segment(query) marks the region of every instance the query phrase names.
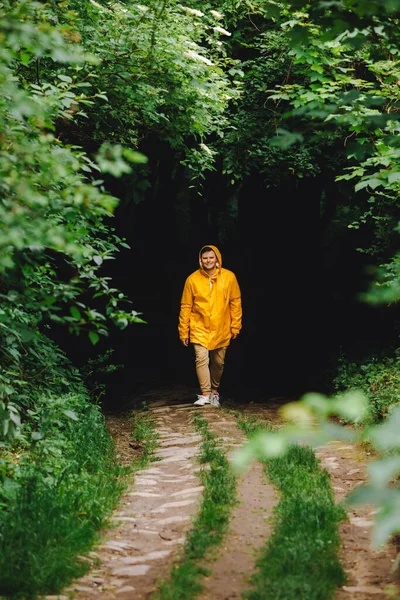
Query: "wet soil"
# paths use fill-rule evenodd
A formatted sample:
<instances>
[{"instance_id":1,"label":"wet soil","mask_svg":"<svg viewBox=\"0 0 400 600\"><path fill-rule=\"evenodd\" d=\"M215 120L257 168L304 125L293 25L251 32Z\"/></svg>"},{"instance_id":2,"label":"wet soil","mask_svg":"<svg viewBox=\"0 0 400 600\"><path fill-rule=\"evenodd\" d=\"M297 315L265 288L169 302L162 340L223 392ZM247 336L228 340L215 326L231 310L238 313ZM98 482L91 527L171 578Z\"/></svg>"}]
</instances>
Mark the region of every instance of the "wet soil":
<instances>
[{"instance_id":1,"label":"wet soil","mask_svg":"<svg viewBox=\"0 0 400 600\"><path fill-rule=\"evenodd\" d=\"M202 490L199 474L201 467L196 458L202 440L193 427L193 413L199 410L226 449L228 456L245 441L231 412L211 407L194 407L192 403L193 390L184 388L151 390L136 400L146 404L154 416L160 437L155 462L133 476L107 529L102 532L101 541L89 556L91 567L88 574L72 584L65 592L65 599L72 594L76 600L87 600L91 598L131 600L149 600L160 580L167 578L172 566L180 560L186 535L200 506ZM238 478L238 502L233 510L229 528L220 547L210 552L203 564L210 572L203 580L204 588L197 600L239 600L249 587L249 581L259 551L271 532L271 517L279 498L278 493L267 481L259 464L255 462ZM348 510L348 520L341 525L342 546L341 557L348 581L336 594L334 600L387 600L400 597L400 579L398 570L391 572L398 552L394 542L375 552L371 546L371 531L374 515L374 507L363 506ZM366 480L365 468L370 458L365 449L341 442L333 442L315 450L322 466L329 472L338 503L352 489ZM122 464L128 464L139 450L132 442L129 419L120 415L106 415L106 422L116 442L119 458ZM278 410L286 400L280 397L262 405L249 403L233 407L244 414L266 419L279 426Z\"/></svg>"}]
</instances>

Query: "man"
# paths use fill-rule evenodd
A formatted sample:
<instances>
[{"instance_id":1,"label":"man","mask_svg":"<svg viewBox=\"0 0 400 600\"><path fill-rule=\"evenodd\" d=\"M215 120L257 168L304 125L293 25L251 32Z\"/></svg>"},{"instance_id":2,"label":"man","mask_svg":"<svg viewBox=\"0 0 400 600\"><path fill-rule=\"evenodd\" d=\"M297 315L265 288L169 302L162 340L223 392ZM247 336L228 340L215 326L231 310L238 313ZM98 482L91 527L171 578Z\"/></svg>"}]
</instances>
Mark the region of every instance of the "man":
<instances>
[{"instance_id":1,"label":"man","mask_svg":"<svg viewBox=\"0 0 400 600\"><path fill-rule=\"evenodd\" d=\"M222 258L219 249L212 245L202 246L199 255L200 268L186 278L181 299L178 330L180 339L184 346L188 346L189 342L194 345L196 372L201 392L194 404L200 406L207 404L220 407L219 394L219 387L224 367L225 355L231 340L237 338L242 326L242 309L240 288L236 277L233 272L222 267Z\"/></svg>"}]
</instances>

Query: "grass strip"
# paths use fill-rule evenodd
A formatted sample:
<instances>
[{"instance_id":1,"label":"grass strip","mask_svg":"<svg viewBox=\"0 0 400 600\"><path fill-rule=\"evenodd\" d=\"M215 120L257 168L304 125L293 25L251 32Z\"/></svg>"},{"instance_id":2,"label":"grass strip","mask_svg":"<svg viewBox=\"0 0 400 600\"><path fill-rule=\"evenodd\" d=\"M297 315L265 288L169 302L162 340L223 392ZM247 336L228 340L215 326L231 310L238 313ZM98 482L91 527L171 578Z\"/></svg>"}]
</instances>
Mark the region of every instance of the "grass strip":
<instances>
[{"instance_id":1,"label":"grass strip","mask_svg":"<svg viewBox=\"0 0 400 600\"><path fill-rule=\"evenodd\" d=\"M157 437L149 414L134 415L132 422L132 439L140 445L138 455L128 467L122 467L117 460L115 444L105 425L104 419L98 407L79 400L83 407L78 422L69 420L62 437L45 439L26 459L12 482L13 488L7 505L0 503L0 597L12 600L28 600L61 593L70 582L86 573L91 564L83 558L98 540L100 528L107 527L111 515L128 483L128 475L150 463Z\"/></svg>"},{"instance_id":2,"label":"grass strip","mask_svg":"<svg viewBox=\"0 0 400 600\"><path fill-rule=\"evenodd\" d=\"M332 598L337 587L345 583L346 578L339 559L340 538L339 525L346 517L346 512L340 505L336 506L329 473L322 469L311 447L291 446L285 456L264 462L264 470L269 479L281 493L281 499L274 509L274 530L256 563L257 570L250 580L254 588L244 593L242 597L251 600L328 600ZM266 426L253 418L247 420L239 418L238 425L249 437Z\"/></svg>"},{"instance_id":3,"label":"grass strip","mask_svg":"<svg viewBox=\"0 0 400 600\"><path fill-rule=\"evenodd\" d=\"M200 476L204 488L202 501L200 509L185 543L182 561L172 568L169 580L158 584L158 590L151 596L151 600L191 600L204 589L200 579L209 573L207 569L197 564L198 560L204 558L209 548L219 545L229 524L231 509L236 503L236 478L224 453L218 445L218 441L210 430L208 422L196 413L194 420L196 431L201 433L203 441L201 447L201 453L198 459L201 464L208 464L209 468L201 471Z\"/></svg>"},{"instance_id":4,"label":"grass strip","mask_svg":"<svg viewBox=\"0 0 400 600\"><path fill-rule=\"evenodd\" d=\"M159 434L156 432L153 415L144 408L142 411L134 412L131 417L132 435L131 433L132 440L138 450L138 452L131 465L131 471L135 473L135 472L144 468L149 465L149 463L158 460L154 455L154 451L158 445Z\"/></svg>"}]
</instances>

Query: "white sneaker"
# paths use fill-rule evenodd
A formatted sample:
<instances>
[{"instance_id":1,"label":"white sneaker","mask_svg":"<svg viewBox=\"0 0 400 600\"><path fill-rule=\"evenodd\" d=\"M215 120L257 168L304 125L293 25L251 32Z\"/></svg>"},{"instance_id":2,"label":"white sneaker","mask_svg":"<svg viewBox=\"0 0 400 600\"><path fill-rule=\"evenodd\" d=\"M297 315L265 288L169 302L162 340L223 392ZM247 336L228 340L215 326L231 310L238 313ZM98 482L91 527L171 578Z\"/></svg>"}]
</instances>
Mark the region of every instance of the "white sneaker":
<instances>
[{"instance_id":1,"label":"white sneaker","mask_svg":"<svg viewBox=\"0 0 400 600\"><path fill-rule=\"evenodd\" d=\"M219 395L218 391L217 393L211 393L210 402L211 405L215 407L220 407Z\"/></svg>"},{"instance_id":2,"label":"white sneaker","mask_svg":"<svg viewBox=\"0 0 400 600\"><path fill-rule=\"evenodd\" d=\"M208 396L200 395L198 395L198 399L194 402L194 405L200 406L204 406L206 404L210 404L210 400Z\"/></svg>"}]
</instances>

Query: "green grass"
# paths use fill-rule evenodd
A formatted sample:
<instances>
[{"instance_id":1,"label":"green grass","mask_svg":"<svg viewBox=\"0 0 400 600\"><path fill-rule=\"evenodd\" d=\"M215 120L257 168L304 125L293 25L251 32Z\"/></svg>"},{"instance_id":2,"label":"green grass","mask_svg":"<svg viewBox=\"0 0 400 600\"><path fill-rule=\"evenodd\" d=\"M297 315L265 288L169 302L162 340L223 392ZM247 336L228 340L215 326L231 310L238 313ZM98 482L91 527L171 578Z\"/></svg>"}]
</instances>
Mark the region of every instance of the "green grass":
<instances>
[{"instance_id":1,"label":"green grass","mask_svg":"<svg viewBox=\"0 0 400 600\"><path fill-rule=\"evenodd\" d=\"M329 473L322 469L311 447L291 446L285 456L264 463L264 469L269 479L280 492L281 498L274 510L274 529L256 564L257 570L251 581L253 588L242 595L249 600L329 600L333 597L337 587L345 583L345 575L339 559L340 540L339 525L346 517L345 509L335 504ZM266 425L254 420L241 420L237 424L250 436Z\"/></svg>"},{"instance_id":2,"label":"green grass","mask_svg":"<svg viewBox=\"0 0 400 600\"><path fill-rule=\"evenodd\" d=\"M207 552L220 544L228 526L232 507L236 504L236 478L224 453L218 445L218 441L209 429L207 421L196 414L194 418L196 430L201 433L203 440L199 462L203 464L208 464L209 468L200 472L201 480L204 487L202 502L199 512L187 537L181 562L173 567L168 581L159 582L157 591L151 596L152 600L191 600L202 591L203 587L201 580L203 576L208 574L208 570L200 566L197 561L206 557Z\"/></svg>"},{"instance_id":3,"label":"green grass","mask_svg":"<svg viewBox=\"0 0 400 600\"><path fill-rule=\"evenodd\" d=\"M159 436L155 429L154 420L151 414L145 410L133 413L131 418L132 428L132 439L140 449L132 465L132 472L145 468L151 461L155 460L153 455L158 443Z\"/></svg>"},{"instance_id":4,"label":"green grass","mask_svg":"<svg viewBox=\"0 0 400 600\"><path fill-rule=\"evenodd\" d=\"M76 557L87 554L99 538L99 530L106 525L127 484L127 475L137 468L143 468L150 460L156 441L151 422L147 416L138 415L133 418L133 440L140 440L142 447L135 462L129 467L122 467L117 463L114 442L106 428L103 417L98 407L83 402L78 421L68 421L64 430L41 442L24 460L13 480L8 480L8 487L14 487L8 494L8 503L0 506L0 597L12 600L28 600L49 594L59 594L74 579L84 574L89 567L89 562Z\"/></svg>"}]
</instances>

